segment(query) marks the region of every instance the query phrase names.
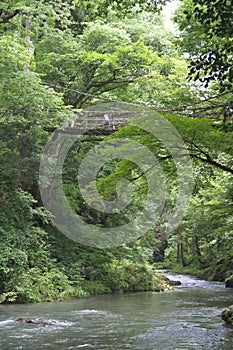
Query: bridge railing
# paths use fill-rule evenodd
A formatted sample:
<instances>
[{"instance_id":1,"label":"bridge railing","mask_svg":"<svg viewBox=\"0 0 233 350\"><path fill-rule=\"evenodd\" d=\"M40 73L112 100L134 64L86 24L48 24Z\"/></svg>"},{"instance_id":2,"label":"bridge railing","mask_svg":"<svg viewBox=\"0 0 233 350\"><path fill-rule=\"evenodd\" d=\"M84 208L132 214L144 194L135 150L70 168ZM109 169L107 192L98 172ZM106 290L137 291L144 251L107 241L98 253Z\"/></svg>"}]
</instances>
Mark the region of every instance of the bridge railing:
<instances>
[{"instance_id":1,"label":"bridge railing","mask_svg":"<svg viewBox=\"0 0 233 350\"><path fill-rule=\"evenodd\" d=\"M104 119L103 117L79 117L73 121L71 126L75 128L77 127L79 128L91 130L89 129L117 129L124 126L128 125L130 120L131 119L123 117L125 118L114 117L110 118L109 123L107 124Z\"/></svg>"}]
</instances>

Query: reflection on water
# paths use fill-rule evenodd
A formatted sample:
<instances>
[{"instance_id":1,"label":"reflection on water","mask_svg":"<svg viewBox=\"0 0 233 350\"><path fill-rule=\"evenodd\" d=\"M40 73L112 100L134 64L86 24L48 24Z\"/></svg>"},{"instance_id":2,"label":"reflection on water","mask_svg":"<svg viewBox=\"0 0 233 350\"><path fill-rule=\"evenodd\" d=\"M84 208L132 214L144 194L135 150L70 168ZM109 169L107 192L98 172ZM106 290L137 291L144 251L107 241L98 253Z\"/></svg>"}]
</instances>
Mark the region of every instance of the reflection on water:
<instances>
[{"instance_id":1,"label":"reflection on water","mask_svg":"<svg viewBox=\"0 0 233 350\"><path fill-rule=\"evenodd\" d=\"M58 303L44 303L29 305L0 305L0 350L13 350L20 349L27 350L52 349L57 350L64 349L122 350L126 349L139 350L219 350L233 350L233 329L224 326L219 315L223 309L233 303L233 290L224 288L224 284L201 281L187 276L169 275L170 278L182 281L182 285L171 292L157 293L141 293L122 295L109 295ZM41 317L53 319L58 322L53 325L18 324L14 320L20 317Z\"/></svg>"}]
</instances>

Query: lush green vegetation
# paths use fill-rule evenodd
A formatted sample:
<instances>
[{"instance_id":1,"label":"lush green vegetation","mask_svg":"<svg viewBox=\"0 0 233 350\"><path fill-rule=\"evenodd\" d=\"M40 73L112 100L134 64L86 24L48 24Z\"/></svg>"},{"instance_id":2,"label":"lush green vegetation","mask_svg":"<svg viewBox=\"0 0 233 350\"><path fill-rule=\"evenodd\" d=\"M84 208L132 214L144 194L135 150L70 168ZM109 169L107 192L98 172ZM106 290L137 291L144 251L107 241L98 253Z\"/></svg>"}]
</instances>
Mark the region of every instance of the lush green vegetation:
<instances>
[{"instance_id":1,"label":"lush green vegetation","mask_svg":"<svg viewBox=\"0 0 233 350\"><path fill-rule=\"evenodd\" d=\"M177 36L166 29L158 9L167 1L69 1L20 0L16 2L8 0L0 2L0 171L0 302L27 302L60 300L72 297L82 297L92 294L154 290L163 290L168 287L156 270L159 266L200 273L206 277L224 280L233 274L233 210L232 159L233 146L232 109L232 42L229 31L232 26L222 22L226 12L232 11L227 2L216 1L217 18L210 18L203 27L203 16L209 14L209 9L205 1L184 1L177 13L176 19L181 31ZM167 119L178 131L185 143L191 157L193 166L194 190L187 213L177 228L168 233L165 229L169 213L173 210L178 183L174 162L165 146L149 133L129 126L121 129L105 139L121 138L139 142L144 145L157 157L166 177L167 193L165 207L158 224L134 242L116 247L101 249L85 246L71 240L54 227L50 214L44 207L40 197L38 178L40 159L44 147L54 130L67 120L72 119L75 110L81 110L107 100L133 103L149 111L163 110L160 115ZM124 212L109 216L93 210L84 204L77 182L77 169L86 153L98 144L99 139L86 136L83 141L74 145L67 156L64 166L63 181L65 193L72 208L89 222L105 227L113 227L125 222ZM114 199L116 195L116 183L125 178L134 184L134 196L130 210L131 216L140 211L147 189L145 173L131 162L126 160L114 160L105 165L97 178L97 187L106 199ZM195 81L187 79L188 73L195 74ZM208 88L201 87L200 82L208 83ZM195 10L191 16L192 5ZM221 23L221 34L218 30Z\"/></svg>"}]
</instances>

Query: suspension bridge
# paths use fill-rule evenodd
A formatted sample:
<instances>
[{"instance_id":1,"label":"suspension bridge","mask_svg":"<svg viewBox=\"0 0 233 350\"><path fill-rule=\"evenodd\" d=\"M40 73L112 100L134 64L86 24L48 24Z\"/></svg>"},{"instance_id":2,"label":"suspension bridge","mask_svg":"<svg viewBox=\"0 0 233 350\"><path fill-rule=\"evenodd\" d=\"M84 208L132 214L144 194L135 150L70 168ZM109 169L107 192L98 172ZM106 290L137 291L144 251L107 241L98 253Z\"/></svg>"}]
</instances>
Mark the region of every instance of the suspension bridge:
<instances>
[{"instance_id":1,"label":"suspension bridge","mask_svg":"<svg viewBox=\"0 0 233 350\"><path fill-rule=\"evenodd\" d=\"M126 126L130 123L130 119L129 115L130 113L131 117L134 112L124 111L115 111L109 113L107 112L101 112L97 111L91 112L88 111L80 115L75 116L66 121L63 129L56 130L60 133L73 134L77 134L79 133L87 135L108 135L118 130L122 127Z\"/></svg>"}]
</instances>

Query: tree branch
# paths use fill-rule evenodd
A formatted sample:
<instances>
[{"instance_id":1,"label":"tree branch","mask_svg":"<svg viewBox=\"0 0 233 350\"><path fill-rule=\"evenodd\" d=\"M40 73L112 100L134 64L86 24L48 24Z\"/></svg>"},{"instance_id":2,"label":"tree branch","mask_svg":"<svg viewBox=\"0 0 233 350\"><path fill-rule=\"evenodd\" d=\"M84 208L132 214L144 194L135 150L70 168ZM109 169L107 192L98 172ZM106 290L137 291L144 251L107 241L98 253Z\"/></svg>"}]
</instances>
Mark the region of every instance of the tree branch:
<instances>
[{"instance_id":1,"label":"tree branch","mask_svg":"<svg viewBox=\"0 0 233 350\"><path fill-rule=\"evenodd\" d=\"M16 16L19 12L19 10L15 10L11 13L4 11L3 9L0 14L0 23L3 22L1 23L5 23L9 22L10 19Z\"/></svg>"}]
</instances>

